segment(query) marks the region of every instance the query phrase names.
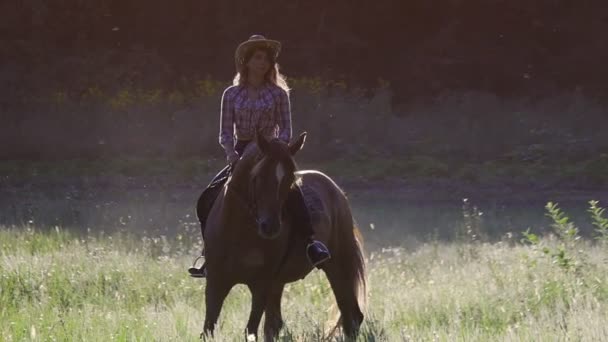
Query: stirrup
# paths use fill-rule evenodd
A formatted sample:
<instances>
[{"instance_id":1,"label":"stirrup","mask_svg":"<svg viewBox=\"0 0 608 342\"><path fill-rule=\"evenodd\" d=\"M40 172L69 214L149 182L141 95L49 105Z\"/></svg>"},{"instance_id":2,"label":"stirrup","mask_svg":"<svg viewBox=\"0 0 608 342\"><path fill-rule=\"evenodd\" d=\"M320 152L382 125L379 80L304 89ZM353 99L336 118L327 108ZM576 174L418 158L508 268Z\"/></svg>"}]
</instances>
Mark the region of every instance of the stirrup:
<instances>
[{"instance_id":1,"label":"stirrup","mask_svg":"<svg viewBox=\"0 0 608 342\"><path fill-rule=\"evenodd\" d=\"M315 267L320 268L323 263L331 258L328 248L322 242L317 240L313 240L312 242L307 245L306 252L307 257L310 263ZM311 257L310 252L313 251L315 255Z\"/></svg>"},{"instance_id":2,"label":"stirrup","mask_svg":"<svg viewBox=\"0 0 608 342\"><path fill-rule=\"evenodd\" d=\"M204 255L201 255L195 259L192 265L188 270L189 273L191 277L198 278L205 278L207 273L206 270L206 262L205 260L200 268L196 268L196 263L197 263L199 259L204 259Z\"/></svg>"}]
</instances>

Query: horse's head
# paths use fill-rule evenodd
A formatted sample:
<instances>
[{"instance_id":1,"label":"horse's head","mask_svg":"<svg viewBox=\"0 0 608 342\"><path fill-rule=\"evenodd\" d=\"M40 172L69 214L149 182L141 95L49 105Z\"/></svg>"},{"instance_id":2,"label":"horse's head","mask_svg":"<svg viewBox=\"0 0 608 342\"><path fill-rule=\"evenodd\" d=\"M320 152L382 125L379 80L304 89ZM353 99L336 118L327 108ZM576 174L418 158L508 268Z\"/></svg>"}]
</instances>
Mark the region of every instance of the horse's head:
<instances>
[{"instance_id":1,"label":"horse's head","mask_svg":"<svg viewBox=\"0 0 608 342\"><path fill-rule=\"evenodd\" d=\"M297 169L293 156L302 148L306 137L305 131L295 140L288 144L276 139L268 142L260 133L256 136L256 141L261 157L252 169L250 176L250 188L255 214L257 218L258 232L261 237L271 239L275 238L280 234L281 222L281 212L289 191L296 181L295 173Z\"/></svg>"}]
</instances>

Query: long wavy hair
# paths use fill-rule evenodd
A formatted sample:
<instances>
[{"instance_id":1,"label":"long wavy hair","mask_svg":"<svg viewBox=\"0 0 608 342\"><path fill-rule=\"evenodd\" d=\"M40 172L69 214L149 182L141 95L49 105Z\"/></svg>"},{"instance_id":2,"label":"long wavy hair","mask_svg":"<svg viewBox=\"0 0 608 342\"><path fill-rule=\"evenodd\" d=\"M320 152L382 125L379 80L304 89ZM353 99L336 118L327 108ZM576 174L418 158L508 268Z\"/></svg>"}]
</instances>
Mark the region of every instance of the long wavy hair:
<instances>
[{"instance_id":1,"label":"long wavy hair","mask_svg":"<svg viewBox=\"0 0 608 342\"><path fill-rule=\"evenodd\" d=\"M235 76L233 80L233 85L244 85L247 83L248 71L246 65L255 53L257 51L265 51L270 63L270 68L264 77L266 81L275 85L283 89L288 93L290 90L285 77L279 71L279 66L272 52L272 50L266 47L255 47L246 51L243 63L238 66L237 74Z\"/></svg>"}]
</instances>

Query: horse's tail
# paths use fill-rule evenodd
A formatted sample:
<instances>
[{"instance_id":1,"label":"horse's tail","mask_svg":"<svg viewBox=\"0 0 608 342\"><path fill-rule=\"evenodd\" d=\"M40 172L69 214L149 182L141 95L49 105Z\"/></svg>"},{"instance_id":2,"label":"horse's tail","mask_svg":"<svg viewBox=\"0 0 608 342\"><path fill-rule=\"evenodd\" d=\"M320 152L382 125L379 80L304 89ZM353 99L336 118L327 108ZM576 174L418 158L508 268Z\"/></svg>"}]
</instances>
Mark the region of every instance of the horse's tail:
<instances>
[{"instance_id":1,"label":"horse's tail","mask_svg":"<svg viewBox=\"0 0 608 342\"><path fill-rule=\"evenodd\" d=\"M363 246L363 238L357 226L353 223L351 232L346 232L345 240L348 241L344 247L346 256L348 254L348 259L351 264L351 269L348 273L349 275L348 284L353 286L352 290L356 297L357 303L361 312L364 313L367 303L367 294L366 271ZM336 333L341 323L342 318L335 304L330 310L333 312L333 318L329 322L332 328L325 332L328 339Z\"/></svg>"},{"instance_id":2,"label":"horse's tail","mask_svg":"<svg viewBox=\"0 0 608 342\"><path fill-rule=\"evenodd\" d=\"M367 304L367 293L366 272L363 248L363 238L357 226L353 224L353 259L354 275L352 281L354 288L354 292L357 296L357 300L360 307L360 310L364 312Z\"/></svg>"}]
</instances>

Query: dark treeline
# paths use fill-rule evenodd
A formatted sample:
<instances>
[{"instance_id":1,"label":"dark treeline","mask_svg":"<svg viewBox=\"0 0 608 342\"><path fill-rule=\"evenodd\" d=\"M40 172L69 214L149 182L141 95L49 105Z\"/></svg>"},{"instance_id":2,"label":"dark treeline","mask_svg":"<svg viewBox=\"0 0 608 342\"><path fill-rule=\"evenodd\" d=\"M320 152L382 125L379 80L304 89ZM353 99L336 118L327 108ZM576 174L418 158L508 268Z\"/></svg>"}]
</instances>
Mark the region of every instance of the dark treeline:
<instances>
[{"instance_id":1,"label":"dark treeline","mask_svg":"<svg viewBox=\"0 0 608 342\"><path fill-rule=\"evenodd\" d=\"M576 89L597 97L606 96L605 76L608 47L605 35L608 31L608 4L602 0L572 1L544 0L382 0L369 1L269 0L264 1L144 0L3 0L0 5L0 78L6 102L16 101L20 96L31 96L48 89L60 88L75 91L92 84L106 88L128 85L174 86L185 80L210 76L224 81L233 74L232 55L236 45L255 32L284 42L284 53L280 59L289 77L318 76L325 78L347 80L349 85L376 86L378 78L389 80L394 92L393 102L402 103L446 90L469 89L488 91L501 96L521 95L538 96Z\"/></svg>"}]
</instances>

